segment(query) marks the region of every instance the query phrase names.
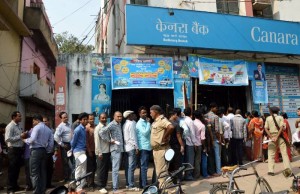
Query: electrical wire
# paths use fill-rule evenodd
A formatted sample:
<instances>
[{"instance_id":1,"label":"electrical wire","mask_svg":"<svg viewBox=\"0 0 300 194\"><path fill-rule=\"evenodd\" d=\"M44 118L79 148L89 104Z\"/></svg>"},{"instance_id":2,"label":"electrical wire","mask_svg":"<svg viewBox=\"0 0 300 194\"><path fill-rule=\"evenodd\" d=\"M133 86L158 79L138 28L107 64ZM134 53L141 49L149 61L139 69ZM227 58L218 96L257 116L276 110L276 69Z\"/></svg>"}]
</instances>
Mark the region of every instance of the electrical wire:
<instances>
[{"instance_id":1,"label":"electrical wire","mask_svg":"<svg viewBox=\"0 0 300 194\"><path fill-rule=\"evenodd\" d=\"M99 29L102 24L102 23L106 18L107 17L111 14L108 14L111 10L111 9L115 4L116 1L114 0L112 0L112 2L110 6L107 11L107 14L106 13L105 18L102 18L102 19L99 24L98 27L97 29L96 27L94 34L93 34L85 45L86 47L88 45L91 40L95 35ZM107 6L109 1L108 1L105 6L106 7Z\"/></svg>"},{"instance_id":2,"label":"electrical wire","mask_svg":"<svg viewBox=\"0 0 300 194\"><path fill-rule=\"evenodd\" d=\"M84 4L74 11L61 19L55 23L54 22L53 26L63 21L78 11L84 7L91 2L93 1L91 0L90 0Z\"/></svg>"},{"instance_id":3,"label":"electrical wire","mask_svg":"<svg viewBox=\"0 0 300 194\"><path fill-rule=\"evenodd\" d=\"M20 92L35 84L36 83L41 80L41 78L44 78L45 77L50 73L52 72L49 72L47 73L41 77L40 76L40 79L37 80L25 87L21 89L20 90L10 94L4 97L6 99L13 95L18 94L18 92Z\"/></svg>"}]
</instances>

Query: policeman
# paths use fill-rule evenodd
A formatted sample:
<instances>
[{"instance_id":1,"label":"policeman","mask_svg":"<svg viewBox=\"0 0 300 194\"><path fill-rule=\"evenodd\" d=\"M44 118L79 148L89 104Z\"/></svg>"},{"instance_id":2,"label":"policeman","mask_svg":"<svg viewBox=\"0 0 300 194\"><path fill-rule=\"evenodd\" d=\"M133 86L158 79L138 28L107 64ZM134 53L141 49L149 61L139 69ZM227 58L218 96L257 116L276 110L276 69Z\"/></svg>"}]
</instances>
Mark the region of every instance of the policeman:
<instances>
[{"instance_id":1,"label":"policeman","mask_svg":"<svg viewBox=\"0 0 300 194\"><path fill-rule=\"evenodd\" d=\"M274 168L275 164L274 157L278 146L282 155L283 160L283 164L285 169L284 171L288 171L291 172L291 168L289 159L287 153L286 148L287 146L282 136L281 135L283 128L283 117L278 115L279 109L278 107L270 107L270 114L272 115L266 118L265 126L265 130L268 136L272 141L268 143L268 175L272 176L276 175L274 173Z\"/></svg>"},{"instance_id":2,"label":"policeman","mask_svg":"<svg viewBox=\"0 0 300 194\"><path fill-rule=\"evenodd\" d=\"M153 156L155 165L155 169L158 176L162 171L166 171L168 168L164 156L166 151L169 147L170 134L171 134L174 129L174 127L162 113L163 112L160 106L156 105L153 105L150 109L150 115L154 121L152 124L151 129L151 144L153 151ZM159 179L159 184L161 184L163 180L164 179Z\"/></svg>"}]
</instances>

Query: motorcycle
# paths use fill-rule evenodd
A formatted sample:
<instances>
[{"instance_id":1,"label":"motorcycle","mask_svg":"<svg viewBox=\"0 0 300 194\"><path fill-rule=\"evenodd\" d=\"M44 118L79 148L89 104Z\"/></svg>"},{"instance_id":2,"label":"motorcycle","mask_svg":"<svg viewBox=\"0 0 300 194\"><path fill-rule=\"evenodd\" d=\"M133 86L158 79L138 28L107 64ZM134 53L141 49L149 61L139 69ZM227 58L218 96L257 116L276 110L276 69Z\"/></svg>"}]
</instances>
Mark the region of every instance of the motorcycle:
<instances>
[{"instance_id":1,"label":"motorcycle","mask_svg":"<svg viewBox=\"0 0 300 194\"><path fill-rule=\"evenodd\" d=\"M50 191L49 194L77 194L76 189L79 185L81 180L84 179L92 174L92 172L90 172L85 175L76 179L71 181L68 185L68 187L67 187L64 185L59 186ZM81 154L76 160L76 164L77 164L73 171L74 173L76 169L86 161L87 157L85 154Z\"/></svg>"},{"instance_id":2,"label":"motorcycle","mask_svg":"<svg viewBox=\"0 0 300 194\"><path fill-rule=\"evenodd\" d=\"M181 167L177 170L173 172L165 171L161 172L158 176L155 183L152 184L145 187L142 193L143 194L166 194L168 189L175 188L175 192L174 193L178 194L183 193L180 182L174 184L174 179L181 173L188 170L192 170L193 168L193 166L191 164L187 163L183 163ZM168 149L165 154L165 156L164 156L168 167L168 163L173 159L175 153L173 149ZM165 179L159 186L158 180L161 178L165 178Z\"/></svg>"}]
</instances>

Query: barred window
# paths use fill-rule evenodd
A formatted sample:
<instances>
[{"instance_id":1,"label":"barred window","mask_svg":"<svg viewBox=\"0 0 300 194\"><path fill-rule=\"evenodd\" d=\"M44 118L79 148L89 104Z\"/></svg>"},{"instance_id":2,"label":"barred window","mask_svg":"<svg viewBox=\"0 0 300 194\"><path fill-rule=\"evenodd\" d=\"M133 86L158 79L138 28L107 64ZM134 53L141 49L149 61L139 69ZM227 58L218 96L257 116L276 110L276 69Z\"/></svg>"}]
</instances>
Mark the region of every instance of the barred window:
<instances>
[{"instance_id":1,"label":"barred window","mask_svg":"<svg viewBox=\"0 0 300 194\"><path fill-rule=\"evenodd\" d=\"M218 13L235 14L239 14L239 7L238 0L217 0L217 11Z\"/></svg>"},{"instance_id":2,"label":"barred window","mask_svg":"<svg viewBox=\"0 0 300 194\"><path fill-rule=\"evenodd\" d=\"M144 5L148 5L148 0L130 0L130 3L133 4Z\"/></svg>"}]
</instances>

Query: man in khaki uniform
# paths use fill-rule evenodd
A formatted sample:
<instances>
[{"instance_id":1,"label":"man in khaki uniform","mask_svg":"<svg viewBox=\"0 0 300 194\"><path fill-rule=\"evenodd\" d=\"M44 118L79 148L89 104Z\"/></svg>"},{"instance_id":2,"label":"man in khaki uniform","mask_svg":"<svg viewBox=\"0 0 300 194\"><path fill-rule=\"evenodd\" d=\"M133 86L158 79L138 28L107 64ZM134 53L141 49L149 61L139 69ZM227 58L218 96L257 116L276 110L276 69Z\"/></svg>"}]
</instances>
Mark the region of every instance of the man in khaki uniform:
<instances>
[{"instance_id":1,"label":"man in khaki uniform","mask_svg":"<svg viewBox=\"0 0 300 194\"><path fill-rule=\"evenodd\" d=\"M174 126L169 122L167 118L162 115L162 111L161 107L157 105L153 105L150 109L150 114L153 120L155 121L152 123L151 130L151 145L153 149L153 155L157 177L162 171L166 171L168 168L164 156L166 151L169 147L170 134L171 134L174 129ZM159 184L161 184L164 179L159 179Z\"/></svg>"},{"instance_id":2,"label":"man in khaki uniform","mask_svg":"<svg viewBox=\"0 0 300 194\"><path fill-rule=\"evenodd\" d=\"M282 132L283 128L284 120L282 116L278 116L279 108L277 107L271 107L270 113L274 115L276 121L280 129L278 130L272 117L273 116L268 116L265 123L265 130L268 136L272 140L268 145L268 175L274 176L274 172L275 162L274 157L276 152L277 146L279 147L282 155L284 167L285 170L291 170L290 162L287 153L286 148L286 144L284 140L280 135Z\"/></svg>"}]
</instances>

